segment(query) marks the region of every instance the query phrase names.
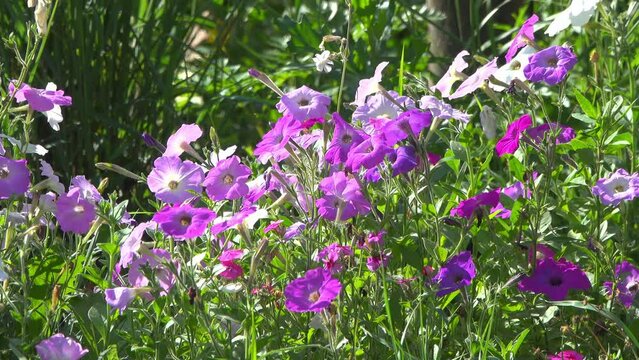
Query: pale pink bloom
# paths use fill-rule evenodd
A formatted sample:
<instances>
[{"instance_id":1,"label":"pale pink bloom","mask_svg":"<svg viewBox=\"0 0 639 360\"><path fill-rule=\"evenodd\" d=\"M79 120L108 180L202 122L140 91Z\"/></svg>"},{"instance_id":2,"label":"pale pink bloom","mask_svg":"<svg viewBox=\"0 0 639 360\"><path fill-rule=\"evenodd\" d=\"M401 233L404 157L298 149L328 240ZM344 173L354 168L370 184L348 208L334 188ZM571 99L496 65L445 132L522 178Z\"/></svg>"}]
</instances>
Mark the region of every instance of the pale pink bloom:
<instances>
[{"instance_id":1,"label":"pale pink bloom","mask_svg":"<svg viewBox=\"0 0 639 360\"><path fill-rule=\"evenodd\" d=\"M386 67L390 63L386 62L382 62L377 65L374 75L372 78L360 80L358 88L356 92L355 99L351 104L353 105L362 106L366 104L366 99L368 95L374 94L379 91L379 84L382 79L382 72Z\"/></svg>"}]
</instances>

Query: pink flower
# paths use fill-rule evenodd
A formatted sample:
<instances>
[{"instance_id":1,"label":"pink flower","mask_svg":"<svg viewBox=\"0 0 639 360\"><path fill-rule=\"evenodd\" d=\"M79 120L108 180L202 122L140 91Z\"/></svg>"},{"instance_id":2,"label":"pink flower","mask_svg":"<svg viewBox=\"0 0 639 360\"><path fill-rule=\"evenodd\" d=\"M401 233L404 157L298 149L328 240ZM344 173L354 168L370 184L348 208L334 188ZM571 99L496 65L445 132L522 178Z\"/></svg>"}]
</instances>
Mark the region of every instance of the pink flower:
<instances>
[{"instance_id":1,"label":"pink flower","mask_svg":"<svg viewBox=\"0 0 639 360\"><path fill-rule=\"evenodd\" d=\"M332 301L338 296L342 289L342 285L339 280L333 278L330 271L320 268L316 268L306 272L305 276L294 280L288 284L284 291L286 299L285 305L288 310L294 312L319 312L329 307Z\"/></svg>"},{"instance_id":2,"label":"pink flower","mask_svg":"<svg viewBox=\"0 0 639 360\"><path fill-rule=\"evenodd\" d=\"M291 138L299 134L302 129L301 123L291 115L285 115L277 121L272 129L265 134L254 150L254 154L261 163L263 164L267 163L269 159L273 158L277 162L281 161L289 157L290 154L286 148L286 146Z\"/></svg>"},{"instance_id":3,"label":"pink flower","mask_svg":"<svg viewBox=\"0 0 639 360\"><path fill-rule=\"evenodd\" d=\"M359 81L359 85L356 91L355 100L351 104L353 105L362 106L366 104L366 100L367 96L375 93L379 91L379 87L378 86L382 79L382 72L389 63L387 62L382 62L376 66L374 77L367 79L363 79Z\"/></svg>"},{"instance_id":4,"label":"pink flower","mask_svg":"<svg viewBox=\"0 0 639 360\"><path fill-rule=\"evenodd\" d=\"M190 144L198 139L202 136L202 131L198 125L194 124L183 124L174 134L170 136L167 142L166 149L162 156L179 156L185 151L190 153L194 151Z\"/></svg>"},{"instance_id":5,"label":"pink flower","mask_svg":"<svg viewBox=\"0 0 639 360\"><path fill-rule=\"evenodd\" d=\"M460 202L457 207L453 208L450 212L451 216L458 216L470 219L480 207L485 206L490 208L495 207L499 202L500 188L494 190L482 193L475 196L467 199Z\"/></svg>"},{"instance_id":6,"label":"pink flower","mask_svg":"<svg viewBox=\"0 0 639 360\"><path fill-rule=\"evenodd\" d=\"M81 344L70 338L66 337L62 334L58 333L42 341L35 346L37 353L41 360L78 360L87 354L88 350L82 348Z\"/></svg>"},{"instance_id":7,"label":"pink flower","mask_svg":"<svg viewBox=\"0 0 639 360\"><path fill-rule=\"evenodd\" d=\"M523 132L532 125L532 119L530 115L526 114L521 117L509 125L505 135L498 141L496 145L496 149L498 156L502 156L507 153L512 155L519 147L519 141Z\"/></svg>"},{"instance_id":8,"label":"pink flower","mask_svg":"<svg viewBox=\"0 0 639 360\"><path fill-rule=\"evenodd\" d=\"M79 191L69 191L69 193L61 195L57 201L55 215L62 231L69 232L73 232L79 234L86 234L91 227L93 221L96 217L96 212L95 205L91 202L82 198Z\"/></svg>"},{"instance_id":9,"label":"pink flower","mask_svg":"<svg viewBox=\"0 0 639 360\"><path fill-rule=\"evenodd\" d=\"M534 40L534 24L538 22L539 18L535 13L530 18L526 20L517 34L513 40L509 48L505 57L508 64L515 55L519 49L526 46L530 40Z\"/></svg>"},{"instance_id":10,"label":"pink flower","mask_svg":"<svg viewBox=\"0 0 639 360\"><path fill-rule=\"evenodd\" d=\"M584 356L581 354L573 350L565 350L556 354L550 355L548 355L548 360L583 360Z\"/></svg>"},{"instance_id":11,"label":"pink flower","mask_svg":"<svg viewBox=\"0 0 639 360\"><path fill-rule=\"evenodd\" d=\"M223 271L219 275L224 278L231 281L236 279L243 275L243 270L242 268L236 261L240 259L245 255L245 251L241 249L224 250L218 259L223 267Z\"/></svg>"},{"instance_id":12,"label":"pink flower","mask_svg":"<svg viewBox=\"0 0 639 360\"><path fill-rule=\"evenodd\" d=\"M329 97L306 86L302 86L302 87L283 95L280 102L276 106L278 111L285 116L291 114L295 120L304 121L313 118L323 118L328 112L328 108L331 101Z\"/></svg>"},{"instance_id":13,"label":"pink flower","mask_svg":"<svg viewBox=\"0 0 639 360\"><path fill-rule=\"evenodd\" d=\"M451 92L452 87L456 81L463 80L466 76L461 72L468 67L468 63L464 61L463 57L470 55L468 51L464 50L457 54L454 60L446 72L438 82L437 84L430 88L434 93L437 89L440 92L442 97L445 98L449 97Z\"/></svg>"},{"instance_id":14,"label":"pink flower","mask_svg":"<svg viewBox=\"0 0 639 360\"><path fill-rule=\"evenodd\" d=\"M467 78L457 89L449 98L454 99L460 98L469 94L473 92L479 88L485 85L490 76L494 74L498 70L497 63L497 58L495 58L478 69L475 73Z\"/></svg>"},{"instance_id":15,"label":"pink flower","mask_svg":"<svg viewBox=\"0 0 639 360\"><path fill-rule=\"evenodd\" d=\"M222 200L226 199L231 200L237 199L245 195L249 192L247 181L252 172L246 165L240 163L240 159L236 155L219 162L214 168L209 171L203 183L210 198L214 200Z\"/></svg>"}]
</instances>

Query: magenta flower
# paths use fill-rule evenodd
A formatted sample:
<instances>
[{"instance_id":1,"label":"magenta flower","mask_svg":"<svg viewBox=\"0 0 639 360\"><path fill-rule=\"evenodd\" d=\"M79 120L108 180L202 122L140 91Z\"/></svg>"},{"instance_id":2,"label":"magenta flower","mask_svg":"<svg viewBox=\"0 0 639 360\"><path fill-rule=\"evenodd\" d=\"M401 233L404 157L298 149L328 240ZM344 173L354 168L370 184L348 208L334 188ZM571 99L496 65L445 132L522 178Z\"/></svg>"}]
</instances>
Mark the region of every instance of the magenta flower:
<instances>
[{"instance_id":1,"label":"magenta flower","mask_svg":"<svg viewBox=\"0 0 639 360\"><path fill-rule=\"evenodd\" d=\"M539 18L535 13L530 18L526 20L517 34L513 40L509 48L505 57L508 64L515 55L519 49L524 47L531 41L529 40L534 40L534 24L538 22Z\"/></svg>"},{"instance_id":2,"label":"magenta flower","mask_svg":"<svg viewBox=\"0 0 639 360\"><path fill-rule=\"evenodd\" d=\"M479 209L484 206L492 208L496 206L499 202L499 196L501 189L497 188L497 189L479 194L473 197L467 199L460 202L457 207L453 208L450 212L451 216L456 216L463 217L470 220L475 213Z\"/></svg>"},{"instance_id":3,"label":"magenta flower","mask_svg":"<svg viewBox=\"0 0 639 360\"><path fill-rule=\"evenodd\" d=\"M549 85L555 85L564 80L570 70L574 67L577 62L577 58L570 48L559 46L551 46L532 55L529 59L529 63L524 69L524 74L529 81L534 82L544 81Z\"/></svg>"},{"instance_id":4,"label":"magenta flower","mask_svg":"<svg viewBox=\"0 0 639 360\"><path fill-rule=\"evenodd\" d=\"M224 278L228 280L232 281L238 278L243 275L243 269L236 261L240 259L245 255L245 251L241 249L234 249L230 250L226 250L222 252L218 259L220 261L223 271L219 275Z\"/></svg>"},{"instance_id":5,"label":"magenta flower","mask_svg":"<svg viewBox=\"0 0 639 360\"><path fill-rule=\"evenodd\" d=\"M439 284L439 291L435 294L439 297L449 294L464 287L469 286L476 275L476 270L470 251L465 251L449 259L446 264L443 265L439 271L433 278L434 281Z\"/></svg>"},{"instance_id":6,"label":"magenta flower","mask_svg":"<svg viewBox=\"0 0 639 360\"><path fill-rule=\"evenodd\" d=\"M359 85L356 91L355 99L352 105L361 106L365 105L367 96L377 93L379 90L379 84L382 79L382 72L389 63L387 62L382 62L376 66L374 77L367 79L363 79L359 81Z\"/></svg>"},{"instance_id":7,"label":"magenta flower","mask_svg":"<svg viewBox=\"0 0 639 360\"><path fill-rule=\"evenodd\" d=\"M456 119L465 123L469 123L470 119L470 115L466 113L459 110L455 109L447 103L432 96L425 96L420 99L420 108L427 110L435 117L442 119Z\"/></svg>"},{"instance_id":8,"label":"magenta flower","mask_svg":"<svg viewBox=\"0 0 639 360\"><path fill-rule=\"evenodd\" d=\"M285 147L291 138L299 134L302 129L301 123L294 119L293 115L287 115L279 119L271 130L265 134L254 150L254 154L261 163L264 164L272 157L277 163L289 157L291 155Z\"/></svg>"},{"instance_id":9,"label":"magenta flower","mask_svg":"<svg viewBox=\"0 0 639 360\"><path fill-rule=\"evenodd\" d=\"M548 355L548 360L583 360L584 356L581 354L573 350L565 350L556 354L550 355Z\"/></svg>"},{"instance_id":10,"label":"magenta flower","mask_svg":"<svg viewBox=\"0 0 639 360\"><path fill-rule=\"evenodd\" d=\"M211 210L204 208L195 208L188 204L167 206L153 216L153 221L159 224L160 228L167 234L174 237L177 240L189 240L203 235L209 223L215 218L216 214Z\"/></svg>"},{"instance_id":11,"label":"magenta flower","mask_svg":"<svg viewBox=\"0 0 639 360\"><path fill-rule=\"evenodd\" d=\"M29 105L33 110L41 112L46 112L54 109L55 106L68 106L72 105L72 98L69 96L65 96L63 90L56 90L55 84L51 83L48 84L46 89L39 89L33 88L28 85L23 83L17 91L13 80L9 85L9 94L14 96L17 102L20 103L27 101Z\"/></svg>"},{"instance_id":12,"label":"magenta flower","mask_svg":"<svg viewBox=\"0 0 639 360\"><path fill-rule=\"evenodd\" d=\"M331 142L328 147L325 156L327 162L334 165L344 163L347 159L347 157L351 149L363 141L368 136L360 130L357 130L345 121L338 113L333 113L333 121L335 125L333 136Z\"/></svg>"},{"instance_id":13,"label":"magenta flower","mask_svg":"<svg viewBox=\"0 0 639 360\"><path fill-rule=\"evenodd\" d=\"M375 253L368 257L367 260L366 265L369 270L373 272L377 271L381 266L387 267L390 260L390 256L388 253L384 252L378 252L380 253Z\"/></svg>"},{"instance_id":14,"label":"magenta flower","mask_svg":"<svg viewBox=\"0 0 639 360\"><path fill-rule=\"evenodd\" d=\"M198 194L201 193L202 182L204 178L204 171L196 164L188 160L183 161L176 155L171 157L159 157L154 162L154 167L148 177L147 182L150 190L155 194L156 198L167 203L172 204L181 203L195 196L193 192Z\"/></svg>"},{"instance_id":15,"label":"magenta flower","mask_svg":"<svg viewBox=\"0 0 639 360\"><path fill-rule=\"evenodd\" d=\"M489 62L481 67L472 75L467 78L457 89L449 98L454 99L460 98L467 95L484 86L492 74L493 75L498 69L497 62L497 58L495 58Z\"/></svg>"},{"instance_id":16,"label":"magenta flower","mask_svg":"<svg viewBox=\"0 0 639 360\"><path fill-rule=\"evenodd\" d=\"M346 256L347 257L353 256L353 252L351 246L344 246L337 243L332 243L323 249L319 251L315 258L315 261L322 262L326 270L330 271L331 274L335 274L340 273L344 268L344 264Z\"/></svg>"},{"instance_id":17,"label":"magenta flower","mask_svg":"<svg viewBox=\"0 0 639 360\"><path fill-rule=\"evenodd\" d=\"M442 159L442 156L438 154L430 152L427 152L427 158L429 163L434 166L435 165Z\"/></svg>"},{"instance_id":18,"label":"magenta flower","mask_svg":"<svg viewBox=\"0 0 639 360\"><path fill-rule=\"evenodd\" d=\"M352 178L348 178L344 172L337 172L330 176L323 179L319 184L319 188L325 195L316 201L320 216L328 220L335 221L338 214L340 212L339 221L345 221L359 214L367 214L371 209L371 205L362 193L358 181Z\"/></svg>"},{"instance_id":19,"label":"magenta flower","mask_svg":"<svg viewBox=\"0 0 639 360\"><path fill-rule=\"evenodd\" d=\"M332 278L330 271L320 268L308 270L304 277L296 279L287 285L284 291L286 299L285 305L288 310L294 312L319 312L329 307L331 303L341 292L342 286L339 280Z\"/></svg>"},{"instance_id":20,"label":"magenta flower","mask_svg":"<svg viewBox=\"0 0 639 360\"><path fill-rule=\"evenodd\" d=\"M208 173L203 183L206 187L206 191L209 197L214 200L222 200L226 199L231 200L237 199L247 194L249 191L247 184L248 178L252 173L250 169L245 165L240 163L240 159L236 156L231 157L221 161L212 169Z\"/></svg>"},{"instance_id":21,"label":"magenta flower","mask_svg":"<svg viewBox=\"0 0 639 360\"><path fill-rule=\"evenodd\" d=\"M105 289L105 297L106 303L114 309L118 309L122 311L126 310L129 305L139 294L147 292L151 288L138 288L120 287Z\"/></svg>"},{"instance_id":22,"label":"magenta flower","mask_svg":"<svg viewBox=\"0 0 639 360\"><path fill-rule=\"evenodd\" d=\"M629 201L639 196L639 175L636 173L629 175L625 169L619 169L607 178L602 178L597 181L596 185L592 187L592 193L600 198L601 202L605 205L617 206L623 201Z\"/></svg>"},{"instance_id":23,"label":"magenta flower","mask_svg":"<svg viewBox=\"0 0 639 360\"><path fill-rule=\"evenodd\" d=\"M465 79L466 75L461 72L468 67L468 63L465 62L463 58L470 55L468 51L464 50L458 53L452 63L446 72L438 82L433 86L429 89L434 92L438 90L443 98L446 98L450 96L452 87L456 81Z\"/></svg>"},{"instance_id":24,"label":"magenta flower","mask_svg":"<svg viewBox=\"0 0 639 360\"><path fill-rule=\"evenodd\" d=\"M391 148L386 145L386 139L382 136L375 136L366 139L356 146L355 146L349 151L346 163L346 168L353 172L357 172L362 167L366 169L371 169L384 161L385 156L393 152Z\"/></svg>"},{"instance_id":25,"label":"magenta flower","mask_svg":"<svg viewBox=\"0 0 639 360\"><path fill-rule=\"evenodd\" d=\"M88 349L83 349L81 345L73 339L66 337L62 334L58 333L42 341L35 346L37 352L41 360L76 360L81 358L88 353Z\"/></svg>"},{"instance_id":26,"label":"magenta flower","mask_svg":"<svg viewBox=\"0 0 639 360\"><path fill-rule=\"evenodd\" d=\"M615 278L616 280L614 286L616 300L629 309L633 304L638 291L639 291L639 269L630 263L624 260L615 267ZM608 281L604 283L604 287L609 295L613 296L613 283Z\"/></svg>"},{"instance_id":27,"label":"magenta flower","mask_svg":"<svg viewBox=\"0 0 639 360\"><path fill-rule=\"evenodd\" d=\"M591 284L587 276L579 267L563 258L556 261L550 256L538 261L532 275L524 277L520 282L518 286L518 290L544 294L552 301L560 301L566 298L570 289L588 290L591 288Z\"/></svg>"},{"instance_id":28,"label":"magenta flower","mask_svg":"<svg viewBox=\"0 0 639 360\"><path fill-rule=\"evenodd\" d=\"M133 287L142 288L149 286L150 281L142 270L147 269L152 270L158 285L162 289L159 294L161 297L167 295L174 285L176 281L176 277L166 263L172 261L171 257L168 251L156 248L149 251L133 261L130 265L128 276L128 281ZM144 296L148 301L153 299L151 294L147 292L141 292L138 294ZM173 262L173 263L179 272L179 263Z\"/></svg>"},{"instance_id":29,"label":"magenta flower","mask_svg":"<svg viewBox=\"0 0 639 360\"><path fill-rule=\"evenodd\" d=\"M496 146L496 150L499 157L502 157L505 153L512 154L519 148L519 143L522 133L528 128L532 125L532 119L530 115L526 114L521 117L509 125L504 136L497 142Z\"/></svg>"},{"instance_id":30,"label":"magenta flower","mask_svg":"<svg viewBox=\"0 0 639 360\"><path fill-rule=\"evenodd\" d=\"M393 146L400 141L410 137L415 139L419 138L422 130L430 126L432 121L433 116L430 111L423 111L416 109L411 109L400 114L396 119L388 121L383 127L380 133L383 134L386 139L386 144L389 146Z\"/></svg>"},{"instance_id":31,"label":"magenta flower","mask_svg":"<svg viewBox=\"0 0 639 360\"><path fill-rule=\"evenodd\" d=\"M331 101L329 97L306 86L302 86L302 87L283 95L280 102L276 106L277 110L285 116L292 115L295 120L302 121L313 118L323 118L328 112L328 108Z\"/></svg>"},{"instance_id":32,"label":"magenta flower","mask_svg":"<svg viewBox=\"0 0 639 360\"><path fill-rule=\"evenodd\" d=\"M527 135L532 141L536 143L540 143L548 133L549 137L550 136L555 133L557 128L561 129L558 133L555 139L556 144L561 144L569 142L576 137L575 131L570 127L556 123L548 123L532 128L526 130Z\"/></svg>"},{"instance_id":33,"label":"magenta flower","mask_svg":"<svg viewBox=\"0 0 639 360\"><path fill-rule=\"evenodd\" d=\"M524 185L519 180L512 185L508 187L502 189L501 193L509 197L513 200L516 200L524 196ZM511 214L510 210L505 208L500 202L499 204L491 209L490 213L494 213L499 210L501 212L495 216L505 219L510 218ZM531 196L528 194L528 198Z\"/></svg>"},{"instance_id":34,"label":"magenta flower","mask_svg":"<svg viewBox=\"0 0 639 360\"><path fill-rule=\"evenodd\" d=\"M184 152L193 153L194 151L190 144L198 139L202 136L202 131L198 125L194 124L183 124L174 134L170 136L167 142L166 150L164 151L163 156L167 157L172 156L180 156Z\"/></svg>"},{"instance_id":35,"label":"magenta flower","mask_svg":"<svg viewBox=\"0 0 639 360\"><path fill-rule=\"evenodd\" d=\"M73 232L79 234L86 234L91 227L93 221L96 217L96 209L93 203L81 197L80 191L70 191L66 194L60 195L56 203L56 207L55 216L57 219L61 229L66 232Z\"/></svg>"},{"instance_id":36,"label":"magenta flower","mask_svg":"<svg viewBox=\"0 0 639 360\"><path fill-rule=\"evenodd\" d=\"M414 148L410 146L404 146L396 149L394 153L389 156L389 159L392 163L392 176L396 176L407 173L412 170L416 168L419 164L419 160L417 156Z\"/></svg>"},{"instance_id":37,"label":"magenta flower","mask_svg":"<svg viewBox=\"0 0 639 360\"><path fill-rule=\"evenodd\" d=\"M266 234L272 231L276 231L282 228L281 227L281 226L284 221L282 220L277 220L272 222L263 229L263 233Z\"/></svg>"},{"instance_id":38,"label":"magenta flower","mask_svg":"<svg viewBox=\"0 0 639 360\"><path fill-rule=\"evenodd\" d=\"M29 189L30 183L30 173L28 169L26 160L14 160L1 156L0 157L0 199L7 199L15 195L22 195Z\"/></svg>"}]
</instances>

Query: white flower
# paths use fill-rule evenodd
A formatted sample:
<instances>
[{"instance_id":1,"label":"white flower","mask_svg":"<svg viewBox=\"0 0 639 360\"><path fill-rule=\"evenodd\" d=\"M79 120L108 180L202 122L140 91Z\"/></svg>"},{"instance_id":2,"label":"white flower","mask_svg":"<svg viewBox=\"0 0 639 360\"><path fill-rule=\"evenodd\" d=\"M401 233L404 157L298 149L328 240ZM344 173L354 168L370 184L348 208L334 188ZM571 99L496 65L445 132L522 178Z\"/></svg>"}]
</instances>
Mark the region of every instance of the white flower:
<instances>
[{"instance_id":1,"label":"white flower","mask_svg":"<svg viewBox=\"0 0 639 360\"><path fill-rule=\"evenodd\" d=\"M553 22L548 27L545 32L548 36L554 36L559 32L571 26L578 27L585 25L594 13L600 0L572 0L572 1L569 7L563 11L555 15Z\"/></svg>"},{"instance_id":2,"label":"white flower","mask_svg":"<svg viewBox=\"0 0 639 360\"><path fill-rule=\"evenodd\" d=\"M4 264L2 260L0 258L0 281L4 281L8 279L8 274L2 269L4 268Z\"/></svg>"},{"instance_id":3,"label":"white flower","mask_svg":"<svg viewBox=\"0 0 639 360\"><path fill-rule=\"evenodd\" d=\"M498 80L506 84L510 85L515 78L525 82L526 80L523 70L529 63L529 57L537 51L531 46L525 46L517 55L517 56L508 63L499 68L493 75ZM496 91L500 92L506 89L505 87L500 85L489 82L489 87Z\"/></svg>"},{"instance_id":4,"label":"white flower","mask_svg":"<svg viewBox=\"0 0 639 360\"><path fill-rule=\"evenodd\" d=\"M326 50L319 54L315 54L313 61L315 64L317 71L321 72L325 72L327 73L331 71L332 70L333 62L330 58L330 51Z\"/></svg>"},{"instance_id":5,"label":"white flower","mask_svg":"<svg viewBox=\"0 0 639 360\"><path fill-rule=\"evenodd\" d=\"M217 165L218 162L228 158L234 154L238 146L234 145L224 149L220 149L219 152L212 152L210 155L210 161L213 166Z\"/></svg>"},{"instance_id":6,"label":"white flower","mask_svg":"<svg viewBox=\"0 0 639 360\"><path fill-rule=\"evenodd\" d=\"M350 105L362 106L366 104L366 97L379 91L379 84L382 79L382 72L389 63L385 61L378 64L375 70L374 76L371 78L359 80L359 85L356 91L355 100Z\"/></svg>"},{"instance_id":7,"label":"white flower","mask_svg":"<svg viewBox=\"0 0 639 360\"><path fill-rule=\"evenodd\" d=\"M8 140L12 145L17 147L22 150L26 150L24 152L28 154L30 153L34 153L42 156L49 152L48 151L48 150L42 146L41 145L27 144L26 149L27 150L23 149L23 145L21 141L19 140L4 134L0 134L0 138L3 138Z\"/></svg>"},{"instance_id":8,"label":"white flower","mask_svg":"<svg viewBox=\"0 0 639 360\"><path fill-rule=\"evenodd\" d=\"M485 105L480 113L480 120L482 128L485 134L488 139L492 139L496 138L496 118L493 111L491 107Z\"/></svg>"},{"instance_id":9,"label":"white flower","mask_svg":"<svg viewBox=\"0 0 639 360\"><path fill-rule=\"evenodd\" d=\"M49 4L43 0L38 0L35 11L34 12L38 33L43 36L46 35L47 27L48 13L47 9ZM28 4L30 5L33 3L31 2Z\"/></svg>"}]
</instances>

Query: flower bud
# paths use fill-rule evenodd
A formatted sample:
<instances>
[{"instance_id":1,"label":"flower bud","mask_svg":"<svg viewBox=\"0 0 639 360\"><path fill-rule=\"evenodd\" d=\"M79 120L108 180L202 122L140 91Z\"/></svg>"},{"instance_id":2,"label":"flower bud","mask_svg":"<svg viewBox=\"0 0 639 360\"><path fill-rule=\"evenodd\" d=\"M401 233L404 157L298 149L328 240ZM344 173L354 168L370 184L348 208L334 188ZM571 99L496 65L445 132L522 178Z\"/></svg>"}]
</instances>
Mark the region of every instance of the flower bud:
<instances>
[{"instance_id":1,"label":"flower bud","mask_svg":"<svg viewBox=\"0 0 639 360\"><path fill-rule=\"evenodd\" d=\"M480 114L480 120L482 128L487 138L491 140L496 138L496 118L492 108L488 106L484 106Z\"/></svg>"}]
</instances>

